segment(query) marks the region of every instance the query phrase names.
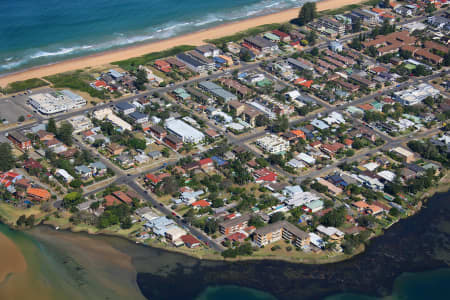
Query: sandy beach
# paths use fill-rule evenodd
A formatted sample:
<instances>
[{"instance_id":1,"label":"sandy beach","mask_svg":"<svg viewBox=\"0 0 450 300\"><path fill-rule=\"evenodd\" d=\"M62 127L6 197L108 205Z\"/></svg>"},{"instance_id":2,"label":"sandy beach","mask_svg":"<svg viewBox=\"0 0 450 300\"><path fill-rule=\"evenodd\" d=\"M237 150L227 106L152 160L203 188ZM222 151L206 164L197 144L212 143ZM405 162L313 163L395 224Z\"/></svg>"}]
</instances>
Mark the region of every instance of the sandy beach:
<instances>
[{"instance_id":1,"label":"sandy beach","mask_svg":"<svg viewBox=\"0 0 450 300\"><path fill-rule=\"evenodd\" d=\"M0 245L2 256L0 260L0 284L4 281L9 274L20 273L24 273L27 267L25 260L21 252L11 240L0 232Z\"/></svg>"},{"instance_id":2,"label":"sandy beach","mask_svg":"<svg viewBox=\"0 0 450 300\"><path fill-rule=\"evenodd\" d=\"M143 55L148 53L160 51L180 45L199 45L204 43L204 40L217 38L229 35L254 27L265 24L286 22L298 16L299 8L294 8L269 15L252 18L236 22L224 24L216 27L172 38L116 50L108 51L89 56L78 58L43 66L40 66L10 74L0 77L0 86L4 87L11 82L46 76L78 69L103 65L113 62ZM317 3L317 9L320 11L339 8L346 5L362 3L362 0L325 0Z\"/></svg>"}]
</instances>

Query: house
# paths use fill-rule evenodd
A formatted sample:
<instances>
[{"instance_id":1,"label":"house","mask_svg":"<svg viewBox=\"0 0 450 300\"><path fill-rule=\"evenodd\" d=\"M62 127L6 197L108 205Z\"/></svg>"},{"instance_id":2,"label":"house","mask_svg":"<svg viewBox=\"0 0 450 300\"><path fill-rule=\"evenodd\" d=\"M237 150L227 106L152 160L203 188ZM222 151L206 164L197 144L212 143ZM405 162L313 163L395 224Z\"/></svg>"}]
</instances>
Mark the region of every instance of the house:
<instances>
[{"instance_id":1,"label":"house","mask_svg":"<svg viewBox=\"0 0 450 300\"><path fill-rule=\"evenodd\" d=\"M27 189L27 196L31 199L35 201L47 201L50 199L51 195L47 190L39 188L31 188L31 187Z\"/></svg>"},{"instance_id":2,"label":"house","mask_svg":"<svg viewBox=\"0 0 450 300\"><path fill-rule=\"evenodd\" d=\"M414 153L405 149L405 148L400 147L396 147L396 148L391 149L391 152L399 156L403 159L404 159L406 163L410 163L414 161L415 159Z\"/></svg>"},{"instance_id":3,"label":"house","mask_svg":"<svg viewBox=\"0 0 450 300\"><path fill-rule=\"evenodd\" d=\"M371 205L367 203L364 201L358 201L351 204L356 207L358 211L363 213L373 215L377 215L383 212L384 210L380 207L375 205Z\"/></svg>"},{"instance_id":4,"label":"house","mask_svg":"<svg viewBox=\"0 0 450 300\"><path fill-rule=\"evenodd\" d=\"M90 164L89 167L91 169L94 176L103 176L106 174L107 170L107 169L106 165L101 162L102 161L98 161Z\"/></svg>"},{"instance_id":5,"label":"house","mask_svg":"<svg viewBox=\"0 0 450 300\"><path fill-rule=\"evenodd\" d=\"M221 234L228 235L239 231L242 230L248 226L248 222L250 219L250 215L246 214L241 216L240 216L220 222L219 225L219 230Z\"/></svg>"},{"instance_id":6,"label":"house","mask_svg":"<svg viewBox=\"0 0 450 300\"><path fill-rule=\"evenodd\" d=\"M122 113L120 114L128 115L136 111L136 107L133 105L129 103L125 102L120 102L116 104L115 103L114 110L118 113Z\"/></svg>"},{"instance_id":7,"label":"house","mask_svg":"<svg viewBox=\"0 0 450 300\"><path fill-rule=\"evenodd\" d=\"M330 192L335 195L338 195L342 193L343 191L342 189L336 186L330 182L322 178L315 179L318 183L327 187L329 192Z\"/></svg>"},{"instance_id":8,"label":"house","mask_svg":"<svg viewBox=\"0 0 450 300\"><path fill-rule=\"evenodd\" d=\"M158 70L163 71L161 72L167 73L171 71L171 66L167 61L163 60L156 60L154 63L154 64Z\"/></svg>"},{"instance_id":9,"label":"house","mask_svg":"<svg viewBox=\"0 0 450 300\"><path fill-rule=\"evenodd\" d=\"M66 171L67 170L61 169L57 169L55 175L56 175L62 178L65 183L69 183L73 181L74 179L75 178Z\"/></svg>"},{"instance_id":10,"label":"house","mask_svg":"<svg viewBox=\"0 0 450 300\"><path fill-rule=\"evenodd\" d=\"M285 42L289 42L291 39L290 35L286 33L279 30L274 30L273 29L272 34L276 35L279 39L280 41Z\"/></svg>"},{"instance_id":11,"label":"house","mask_svg":"<svg viewBox=\"0 0 450 300\"><path fill-rule=\"evenodd\" d=\"M264 183L275 182L277 178L278 175L274 172L271 171L266 168L261 168L263 169L256 170L253 174L256 183Z\"/></svg>"},{"instance_id":12,"label":"house","mask_svg":"<svg viewBox=\"0 0 450 300\"><path fill-rule=\"evenodd\" d=\"M125 193L121 191L116 191L112 193L114 197L115 197L122 202L128 205L132 204L133 202L133 200Z\"/></svg>"},{"instance_id":13,"label":"house","mask_svg":"<svg viewBox=\"0 0 450 300\"><path fill-rule=\"evenodd\" d=\"M148 122L148 115L142 113L137 111L136 111L129 114L129 117L131 117L135 123L140 124L147 122Z\"/></svg>"},{"instance_id":14,"label":"house","mask_svg":"<svg viewBox=\"0 0 450 300\"><path fill-rule=\"evenodd\" d=\"M328 237L329 239L333 240L342 241L345 235L344 232L343 232L338 229L334 227L326 227L322 225L318 225L316 229L318 232Z\"/></svg>"},{"instance_id":15,"label":"house","mask_svg":"<svg viewBox=\"0 0 450 300\"><path fill-rule=\"evenodd\" d=\"M159 158L162 157L162 153L159 151L152 151L147 154L150 158L154 160Z\"/></svg>"},{"instance_id":16,"label":"house","mask_svg":"<svg viewBox=\"0 0 450 300\"><path fill-rule=\"evenodd\" d=\"M12 131L8 133L7 138L18 148L23 151L26 151L31 149L32 148L32 144L30 139L20 132L18 131Z\"/></svg>"},{"instance_id":17,"label":"house","mask_svg":"<svg viewBox=\"0 0 450 300\"><path fill-rule=\"evenodd\" d=\"M199 200L198 200L192 203L191 202L191 206L192 206L196 208L203 208L211 206L211 205L212 204L207 201L203 199Z\"/></svg>"},{"instance_id":18,"label":"house","mask_svg":"<svg viewBox=\"0 0 450 300\"><path fill-rule=\"evenodd\" d=\"M320 148L320 150L331 157L335 156L341 149L345 148L345 145L342 144L338 142L331 144L322 144Z\"/></svg>"},{"instance_id":19,"label":"house","mask_svg":"<svg viewBox=\"0 0 450 300\"><path fill-rule=\"evenodd\" d=\"M30 158L24 162L23 167L29 172L31 172L33 170L39 171L43 169L43 166L37 161L31 158Z\"/></svg>"},{"instance_id":20,"label":"house","mask_svg":"<svg viewBox=\"0 0 450 300\"><path fill-rule=\"evenodd\" d=\"M183 229L174 224L172 225L167 227L166 231L165 232L165 239L169 241L176 245L183 245L180 243L182 235L183 236L186 235L187 232Z\"/></svg>"},{"instance_id":21,"label":"house","mask_svg":"<svg viewBox=\"0 0 450 300\"><path fill-rule=\"evenodd\" d=\"M188 234L180 237L180 238L188 248L195 248L201 245L201 242L193 236L189 234Z\"/></svg>"},{"instance_id":22,"label":"house","mask_svg":"<svg viewBox=\"0 0 450 300\"><path fill-rule=\"evenodd\" d=\"M54 134L44 130L40 130L36 133L38 136L40 141L42 142L51 140L55 138L55 136Z\"/></svg>"},{"instance_id":23,"label":"house","mask_svg":"<svg viewBox=\"0 0 450 300\"><path fill-rule=\"evenodd\" d=\"M210 158L203 158L205 159L201 159L198 163L199 167L204 171L207 172L207 173L212 171L213 169L214 171L214 161Z\"/></svg>"},{"instance_id":24,"label":"house","mask_svg":"<svg viewBox=\"0 0 450 300\"><path fill-rule=\"evenodd\" d=\"M80 175L81 179L86 180L92 177L92 171L89 167L84 165L79 165L81 166L75 166L75 172Z\"/></svg>"},{"instance_id":25,"label":"house","mask_svg":"<svg viewBox=\"0 0 450 300\"><path fill-rule=\"evenodd\" d=\"M106 146L107 151L112 155L115 156L115 155L119 155L126 149L125 147L120 145L116 143L111 143Z\"/></svg>"},{"instance_id":26,"label":"house","mask_svg":"<svg viewBox=\"0 0 450 300\"><path fill-rule=\"evenodd\" d=\"M124 168L130 168L134 166L134 161L130 156L128 153L122 153L114 159L116 159L116 160L119 164L121 166Z\"/></svg>"},{"instance_id":27,"label":"house","mask_svg":"<svg viewBox=\"0 0 450 300\"><path fill-rule=\"evenodd\" d=\"M315 213L323 209L324 207L324 203L322 200L318 199L307 203L304 205L305 207L304 209L309 212L311 213Z\"/></svg>"},{"instance_id":28,"label":"house","mask_svg":"<svg viewBox=\"0 0 450 300\"><path fill-rule=\"evenodd\" d=\"M111 195L106 195L105 197L104 195L105 206L107 207L117 205L122 203L115 197Z\"/></svg>"}]
</instances>

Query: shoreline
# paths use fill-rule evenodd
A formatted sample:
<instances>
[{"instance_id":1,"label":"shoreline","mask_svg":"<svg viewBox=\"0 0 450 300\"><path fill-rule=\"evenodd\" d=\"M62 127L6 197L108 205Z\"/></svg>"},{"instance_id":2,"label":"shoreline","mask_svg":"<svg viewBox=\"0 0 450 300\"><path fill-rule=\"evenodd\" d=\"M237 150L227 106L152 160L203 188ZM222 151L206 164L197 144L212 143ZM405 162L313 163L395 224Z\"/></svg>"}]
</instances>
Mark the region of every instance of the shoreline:
<instances>
[{"instance_id":1,"label":"shoreline","mask_svg":"<svg viewBox=\"0 0 450 300\"><path fill-rule=\"evenodd\" d=\"M202 255L192 252L192 248L187 250L176 248L166 247L156 242L149 241L151 243L140 242L130 237L123 234L103 231L97 232L92 232L87 228L77 228L75 224L70 224L59 229L56 229L57 225L51 222L46 222L42 220L32 227L43 226L48 227L53 230L66 231L73 233L78 233L96 236L114 237L123 239L131 243L134 243L145 247L149 247L161 250L180 254L201 260L229 262L258 261L282 261L296 264L315 265L324 265L346 261L358 255L362 254L367 250L367 246L372 240L381 236L395 224L412 217L426 207L426 203L433 197L439 194L448 193L449 189L448 183L450 183L449 174L446 174L438 185L425 191L421 195L422 198L414 209L410 214L399 219L388 227L383 229L379 234L375 234L369 238L367 244L361 244L351 255L342 254L322 259L319 257L311 259L310 258L288 257L274 255L256 256L239 256L235 258L225 258L206 248L206 255ZM0 222L7 226L13 230L26 231L32 228L20 228L8 222L4 218L0 218Z\"/></svg>"},{"instance_id":2,"label":"shoreline","mask_svg":"<svg viewBox=\"0 0 450 300\"><path fill-rule=\"evenodd\" d=\"M0 76L0 86L4 87L13 82L34 78L38 78L84 68L110 64L112 62L123 60L144 55L152 52L156 52L166 50L176 46L185 45L190 45L197 46L205 43L205 40L218 38L230 35L257 26L274 23L282 23L287 22L297 17L300 6L275 13L222 24L218 26L166 39L130 46L123 48L109 50L85 56L74 58L39 66L32 67L27 69L5 74ZM330 10L353 4L361 4L365 0L323 0L315 3L317 3L317 11Z\"/></svg>"}]
</instances>

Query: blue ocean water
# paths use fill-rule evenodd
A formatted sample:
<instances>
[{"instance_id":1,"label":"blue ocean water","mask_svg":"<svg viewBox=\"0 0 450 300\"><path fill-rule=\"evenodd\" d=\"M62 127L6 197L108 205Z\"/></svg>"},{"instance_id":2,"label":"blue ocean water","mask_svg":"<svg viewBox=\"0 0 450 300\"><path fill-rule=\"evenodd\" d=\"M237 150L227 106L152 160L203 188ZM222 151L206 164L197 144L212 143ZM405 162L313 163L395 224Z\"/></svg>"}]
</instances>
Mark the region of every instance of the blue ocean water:
<instances>
[{"instance_id":1,"label":"blue ocean water","mask_svg":"<svg viewBox=\"0 0 450 300\"><path fill-rule=\"evenodd\" d=\"M139 43L163 39L233 21L270 13L301 5L305 0L140 0L78 0L74 1L60 0L0 0L0 74L66 59Z\"/></svg>"}]
</instances>

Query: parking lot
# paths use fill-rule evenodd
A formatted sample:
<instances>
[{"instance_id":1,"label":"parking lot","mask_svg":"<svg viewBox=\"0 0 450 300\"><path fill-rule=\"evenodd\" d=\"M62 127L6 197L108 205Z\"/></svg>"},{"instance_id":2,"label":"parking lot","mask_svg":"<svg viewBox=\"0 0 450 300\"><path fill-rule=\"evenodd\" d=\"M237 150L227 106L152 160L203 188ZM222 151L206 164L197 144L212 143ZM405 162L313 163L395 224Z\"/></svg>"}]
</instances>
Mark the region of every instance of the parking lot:
<instances>
[{"instance_id":1,"label":"parking lot","mask_svg":"<svg viewBox=\"0 0 450 300\"><path fill-rule=\"evenodd\" d=\"M17 97L13 98L6 98L0 100L0 118L4 123L11 124L17 122L20 116L24 116L26 120L30 118L33 118L33 114L31 109L26 109L26 100L20 99L16 99ZM20 96L21 98L25 98L25 96Z\"/></svg>"}]
</instances>

